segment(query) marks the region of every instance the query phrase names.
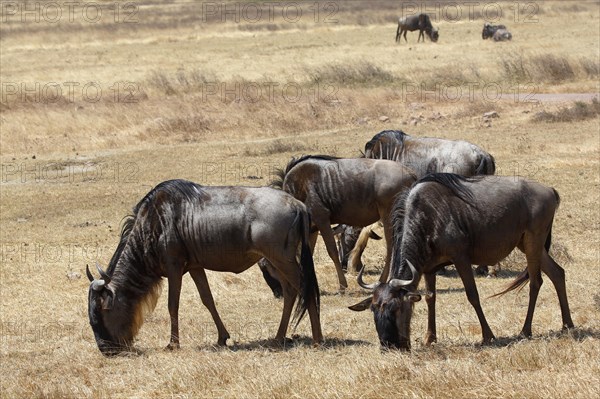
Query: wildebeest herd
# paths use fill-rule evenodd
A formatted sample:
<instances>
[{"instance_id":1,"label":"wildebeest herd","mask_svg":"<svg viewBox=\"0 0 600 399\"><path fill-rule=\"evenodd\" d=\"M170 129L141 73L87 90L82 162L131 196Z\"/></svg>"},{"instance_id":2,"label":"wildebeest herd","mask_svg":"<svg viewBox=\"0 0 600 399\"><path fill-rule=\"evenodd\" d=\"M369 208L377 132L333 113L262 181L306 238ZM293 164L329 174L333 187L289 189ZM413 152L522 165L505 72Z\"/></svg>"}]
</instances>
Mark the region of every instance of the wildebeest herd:
<instances>
[{"instance_id":1,"label":"wildebeest herd","mask_svg":"<svg viewBox=\"0 0 600 399\"><path fill-rule=\"evenodd\" d=\"M416 15L412 15L405 17L399 18L396 33L395 41L400 42L402 35L407 43L408 41L406 36L408 31L412 32L418 30L419 32L417 42L425 41L425 34L433 42L437 42L439 39L439 30L432 25L431 18L428 14L422 13ZM486 22L484 25L482 33L482 39L492 38L495 42L502 41L508 41L512 40L512 35L507 29L505 25L493 25Z\"/></svg>"},{"instance_id":2,"label":"wildebeest herd","mask_svg":"<svg viewBox=\"0 0 600 399\"><path fill-rule=\"evenodd\" d=\"M320 293L312 257L318 233L322 235L327 251L335 265L341 290L348 286L334 239L334 223L361 228L379 221L383 224L387 250L383 272L377 283L365 284L362 268L356 280L360 286L373 292L371 296L349 308L356 311L372 309L380 344L386 348L410 349L410 322L414 303L425 297L428 310L426 345L436 341L435 308L436 271L453 263L464 285L466 294L480 321L484 344L495 339L481 308L471 265L494 265L517 247L526 255L527 267L500 295L530 283L529 305L521 335L531 337L531 322L544 271L555 287L561 308L563 329L573 327L566 292L564 271L549 255L553 220L560 201L557 190L523 178L495 176L495 159L480 147L464 141L412 137L398 130L377 133L366 145L360 158L341 158L325 155L304 156L292 159L270 187L210 187L183 180L170 180L159 184L138 203L124 223L119 244L105 272L97 263L98 279L86 268L90 284L88 298L89 319L99 350L107 356L130 350L146 313L154 308L163 276L168 279L168 308L172 325L168 349L179 348L178 308L183 275L189 272L216 325L219 345L226 345L229 334L218 314L204 270L240 273L260 261L265 275L278 284L283 298L283 311L275 340L283 343L291 318L298 324L307 311L310 318L313 342L317 344L323 341L320 319ZM417 291L421 276L425 281L426 291Z\"/></svg>"}]
</instances>

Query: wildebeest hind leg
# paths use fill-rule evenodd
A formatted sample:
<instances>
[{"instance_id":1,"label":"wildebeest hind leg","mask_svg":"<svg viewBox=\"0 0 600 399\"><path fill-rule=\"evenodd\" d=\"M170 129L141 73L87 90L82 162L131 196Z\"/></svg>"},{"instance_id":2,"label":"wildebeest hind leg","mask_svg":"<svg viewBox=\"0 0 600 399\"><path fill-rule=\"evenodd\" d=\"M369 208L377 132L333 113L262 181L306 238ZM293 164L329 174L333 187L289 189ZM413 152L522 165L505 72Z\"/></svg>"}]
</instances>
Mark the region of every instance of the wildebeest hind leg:
<instances>
[{"instance_id":1,"label":"wildebeest hind leg","mask_svg":"<svg viewBox=\"0 0 600 399\"><path fill-rule=\"evenodd\" d=\"M203 304L209 311L218 330L218 340L217 345L221 346L225 346L227 340L230 336L223 323L217 311L204 269L195 269L190 271L190 274L195 283L200 295Z\"/></svg>"},{"instance_id":2,"label":"wildebeest hind leg","mask_svg":"<svg viewBox=\"0 0 600 399\"><path fill-rule=\"evenodd\" d=\"M527 267L529 275L530 287L528 308L526 318L521 333L522 336L527 337L531 337L532 333L532 320L539 291L543 282L541 275L541 262L539 250L534 250L528 249L534 246L530 244L529 246L525 245L526 249ZM541 245L539 245L540 249Z\"/></svg>"},{"instance_id":3,"label":"wildebeest hind leg","mask_svg":"<svg viewBox=\"0 0 600 399\"><path fill-rule=\"evenodd\" d=\"M283 307L282 316L278 330L275 337L275 341L282 344L284 343L285 338L290 320L293 307L296 300L297 294L299 287L295 288L287 281L286 277L282 276L281 282L283 291Z\"/></svg>"},{"instance_id":4,"label":"wildebeest hind leg","mask_svg":"<svg viewBox=\"0 0 600 399\"><path fill-rule=\"evenodd\" d=\"M544 249L541 266L542 270L551 280L556 290L559 300L562 318L563 328L573 328L574 326L571 316L566 292L565 277L564 269L557 264Z\"/></svg>"},{"instance_id":5,"label":"wildebeest hind leg","mask_svg":"<svg viewBox=\"0 0 600 399\"><path fill-rule=\"evenodd\" d=\"M455 261L455 266L463 283L467 297L469 301L475 310L479 320L482 329L483 343L490 343L495 337L490 328L484 315L480 302L479 296L470 262L462 261Z\"/></svg>"}]
</instances>

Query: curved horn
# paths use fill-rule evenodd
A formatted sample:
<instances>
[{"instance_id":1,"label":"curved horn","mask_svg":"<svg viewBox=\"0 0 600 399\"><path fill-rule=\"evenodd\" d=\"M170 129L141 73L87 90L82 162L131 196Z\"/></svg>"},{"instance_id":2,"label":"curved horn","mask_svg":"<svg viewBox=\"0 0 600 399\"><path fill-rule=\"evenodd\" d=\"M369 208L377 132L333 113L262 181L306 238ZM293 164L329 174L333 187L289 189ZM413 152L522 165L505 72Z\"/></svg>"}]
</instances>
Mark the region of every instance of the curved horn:
<instances>
[{"instance_id":1,"label":"curved horn","mask_svg":"<svg viewBox=\"0 0 600 399\"><path fill-rule=\"evenodd\" d=\"M362 276L365 268L365 267L364 263L363 266L359 272L357 278L357 282L359 286L365 289L371 290L375 290L380 284L380 282L379 281L375 283L371 284L366 284L363 280Z\"/></svg>"},{"instance_id":2,"label":"curved horn","mask_svg":"<svg viewBox=\"0 0 600 399\"><path fill-rule=\"evenodd\" d=\"M103 271L98 262L96 262L96 267L102 279L105 280L106 284L109 284L111 280L111 278Z\"/></svg>"},{"instance_id":3,"label":"curved horn","mask_svg":"<svg viewBox=\"0 0 600 399\"><path fill-rule=\"evenodd\" d=\"M104 288L105 284L105 281L101 279L99 280L94 280L92 283L92 290L96 291L100 291Z\"/></svg>"},{"instance_id":4,"label":"curved horn","mask_svg":"<svg viewBox=\"0 0 600 399\"><path fill-rule=\"evenodd\" d=\"M89 269L89 267L86 263L86 274L90 282L94 281L94 277L92 275Z\"/></svg>"},{"instance_id":5,"label":"curved horn","mask_svg":"<svg viewBox=\"0 0 600 399\"><path fill-rule=\"evenodd\" d=\"M389 281L389 285L393 288L399 288L410 285L414 282L415 277L417 273L417 271L410 261L407 260L407 263L411 271L412 277L410 280L394 279L393 279Z\"/></svg>"}]
</instances>

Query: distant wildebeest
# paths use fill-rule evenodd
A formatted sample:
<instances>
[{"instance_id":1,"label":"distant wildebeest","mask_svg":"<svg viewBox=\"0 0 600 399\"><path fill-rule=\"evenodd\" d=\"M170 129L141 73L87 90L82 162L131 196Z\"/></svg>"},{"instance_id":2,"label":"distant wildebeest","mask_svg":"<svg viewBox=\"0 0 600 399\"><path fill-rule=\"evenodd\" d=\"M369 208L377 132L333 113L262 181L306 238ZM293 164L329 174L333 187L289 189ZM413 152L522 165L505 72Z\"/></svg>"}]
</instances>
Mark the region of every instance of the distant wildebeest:
<instances>
[{"instance_id":1,"label":"distant wildebeest","mask_svg":"<svg viewBox=\"0 0 600 399\"><path fill-rule=\"evenodd\" d=\"M485 40L491 37L495 41L507 41L512 39L512 35L507 29L505 25L492 25L488 23L485 23L482 32L482 38Z\"/></svg>"},{"instance_id":2,"label":"distant wildebeest","mask_svg":"<svg viewBox=\"0 0 600 399\"><path fill-rule=\"evenodd\" d=\"M492 38L495 32L500 29L506 29L506 25L493 25L487 22L485 22L483 27L482 34L482 39L486 40L487 39Z\"/></svg>"},{"instance_id":3,"label":"distant wildebeest","mask_svg":"<svg viewBox=\"0 0 600 399\"><path fill-rule=\"evenodd\" d=\"M346 159L322 155L310 155L292 159L273 185L282 189L306 204L316 229L311 230L311 247L314 251L318 231L321 233L328 253L335 265L341 291L345 289L347 285L335 241L332 224L343 224L361 227L367 226L379 220L383 223L386 242L388 249L385 264L389 266L392 228L389 217L396 195L408 189L417 180L411 170L398 163L386 160L377 160L360 158Z\"/></svg>"},{"instance_id":4,"label":"distant wildebeest","mask_svg":"<svg viewBox=\"0 0 600 399\"><path fill-rule=\"evenodd\" d=\"M398 42L403 34L405 41L408 42L406 37L407 31L412 31L419 30L418 43L422 38L424 42L424 31L432 42L437 42L439 38L439 30L433 28L430 17L428 14L421 13L421 14L404 17L399 19L395 41Z\"/></svg>"},{"instance_id":5,"label":"distant wildebeest","mask_svg":"<svg viewBox=\"0 0 600 399\"><path fill-rule=\"evenodd\" d=\"M495 173L495 160L491 155L477 145L464 141L425 137L413 137L399 130L385 130L375 135L365 146L364 157L374 159L386 159L395 161L407 166L415 172L418 179L429 173L438 172L454 173L465 176L482 175L491 175ZM371 229L368 229L353 242L347 244L355 248L350 257L350 269L357 271L360 270L360 257L366 245ZM483 274L487 273L487 267L478 268L478 273Z\"/></svg>"},{"instance_id":6,"label":"distant wildebeest","mask_svg":"<svg viewBox=\"0 0 600 399\"><path fill-rule=\"evenodd\" d=\"M522 286L529 280L530 284L529 306L521 334L530 338L532 319L537 297L542 281L541 270L549 277L555 287L560 304L563 328L573 328L567 297L564 271L549 255L553 219L560 201L557 191L535 182L516 177L480 176L467 178L452 174L430 174L419 180L411 190L396 202L394 212L394 239L390 281L366 286L360 273L357 281L364 288L374 289L373 296L351 307L355 312L369 308L373 311L376 328L381 345L389 348L410 349L410 324L414 303L422 299L417 289L421 276L425 278L428 313L427 333L425 339L427 346L436 340L435 305L436 270L448 264L454 264L463 282L468 300L476 311L482 330L483 342L488 343L495 338L484 316L470 264L494 264L503 259L516 247L526 255L527 267L500 295Z\"/></svg>"},{"instance_id":7,"label":"distant wildebeest","mask_svg":"<svg viewBox=\"0 0 600 399\"><path fill-rule=\"evenodd\" d=\"M97 264L100 279L94 279L87 267L86 272L90 281L88 310L90 323L99 349L105 356L128 350L143 321L144 313L153 309L156 303L162 277L168 278L168 306L171 323L169 349L179 348L178 309L183 274L189 272L196 285L203 303L209 310L218 330L218 345L226 345L226 340L230 337L217 312L204 269L225 272L242 273L262 257L269 259L280 277L284 299L282 318L275 339L283 343L294 303L299 298L294 317L299 323L307 309L311 320L313 341L318 344L322 339L319 317L319 291L309 244L310 218L305 205L283 191L270 188L230 187L206 187L184 180L170 180L157 185L134 208L133 215L126 219L118 246L105 273ZM295 259L299 250L300 262Z\"/></svg>"}]
</instances>

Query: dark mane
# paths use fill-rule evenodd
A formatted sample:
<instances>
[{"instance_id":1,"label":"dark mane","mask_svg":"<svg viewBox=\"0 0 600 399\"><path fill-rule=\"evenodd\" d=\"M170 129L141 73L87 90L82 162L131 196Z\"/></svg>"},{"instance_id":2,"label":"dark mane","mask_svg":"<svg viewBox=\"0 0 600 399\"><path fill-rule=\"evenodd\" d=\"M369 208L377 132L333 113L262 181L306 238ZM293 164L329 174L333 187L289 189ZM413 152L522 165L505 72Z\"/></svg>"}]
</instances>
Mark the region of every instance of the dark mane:
<instances>
[{"instance_id":1,"label":"dark mane","mask_svg":"<svg viewBox=\"0 0 600 399\"><path fill-rule=\"evenodd\" d=\"M284 180L286 175L288 174L290 170L300 163L310 159L320 160L324 160L328 161L340 159L341 158L333 156L325 155L303 155L299 157L293 157L288 163L284 169L277 169L275 172L276 178L270 183L270 187L282 189Z\"/></svg>"},{"instance_id":2,"label":"dark mane","mask_svg":"<svg viewBox=\"0 0 600 399\"><path fill-rule=\"evenodd\" d=\"M365 144L365 152L372 149L375 144L384 136L390 136L402 144L404 141L404 139L409 136L401 130L384 130L375 135L372 139Z\"/></svg>"},{"instance_id":3,"label":"dark mane","mask_svg":"<svg viewBox=\"0 0 600 399\"><path fill-rule=\"evenodd\" d=\"M440 184L450 189L452 193L468 204L473 205L475 200L471 192L464 184L466 182L474 182L482 179L482 176L464 177L460 175L451 173L431 173L416 181L415 186L421 183L432 182Z\"/></svg>"},{"instance_id":4,"label":"dark mane","mask_svg":"<svg viewBox=\"0 0 600 399\"><path fill-rule=\"evenodd\" d=\"M135 216L131 215L127 215L124 219L121 231L120 239L117 248L110 261L107 270L108 275L112 276L113 272L126 244L135 222Z\"/></svg>"},{"instance_id":5,"label":"dark mane","mask_svg":"<svg viewBox=\"0 0 600 399\"><path fill-rule=\"evenodd\" d=\"M382 139L389 137L394 141L393 146L391 153L395 153L400 151L393 151L396 149L403 149L405 139L410 136L402 131L398 130L384 130L377 134L369 141L365 145L365 149L364 154L370 158L372 158L372 152L377 144L379 143L380 147L386 147L386 150L380 149L381 154L390 153L389 149L390 145L389 141ZM383 159L389 159L384 157Z\"/></svg>"},{"instance_id":6,"label":"dark mane","mask_svg":"<svg viewBox=\"0 0 600 399\"><path fill-rule=\"evenodd\" d=\"M390 277L396 276L396 269L401 269L404 262L405 255L402 251L402 240L404 233L404 223L406 212L406 202L410 192L415 185L413 185L410 190L406 190L398 195L394 203L393 211L391 215L393 230L393 246L392 259L390 265Z\"/></svg>"},{"instance_id":7,"label":"dark mane","mask_svg":"<svg viewBox=\"0 0 600 399\"><path fill-rule=\"evenodd\" d=\"M181 196L183 200L192 201L197 200L203 192L202 186L195 183L184 180L170 180L161 183L151 190L133 209L133 214L125 217L122 225L120 238L118 246L109 263L107 270L108 275L112 276L119 260L121 257L138 218L139 210L144 206L153 202L159 192L165 192L170 196Z\"/></svg>"}]
</instances>

